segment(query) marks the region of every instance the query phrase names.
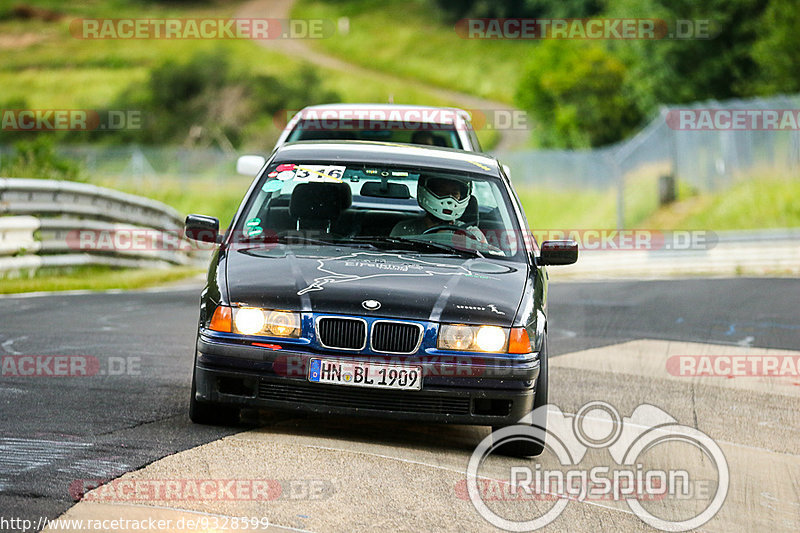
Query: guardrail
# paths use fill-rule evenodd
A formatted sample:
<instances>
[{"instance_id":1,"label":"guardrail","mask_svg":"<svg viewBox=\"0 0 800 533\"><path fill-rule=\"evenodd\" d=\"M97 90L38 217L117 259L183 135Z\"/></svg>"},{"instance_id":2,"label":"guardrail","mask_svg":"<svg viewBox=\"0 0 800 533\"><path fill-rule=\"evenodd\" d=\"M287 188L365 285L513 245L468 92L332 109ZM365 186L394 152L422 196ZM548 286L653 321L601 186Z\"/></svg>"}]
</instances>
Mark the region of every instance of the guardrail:
<instances>
[{"instance_id":1,"label":"guardrail","mask_svg":"<svg viewBox=\"0 0 800 533\"><path fill-rule=\"evenodd\" d=\"M19 271L32 271L44 267L63 267L83 265L101 265L137 268L149 268L198 263L197 251L183 237L183 219L177 211L157 201L92 185L66 181L14 178L0 178L0 273Z\"/></svg>"},{"instance_id":2,"label":"guardrail","mask_svg":"<svg viewBox=\"0 0 800 533\"><path fill-rule=\"evenodd\" d=\"M572 279L587 280L593 279L656 278L683 276L718 276L725 277L747 275L771 275L800 276L800 228L781 228L775 229L721 231L714 233L716 242L704 249L609 250L588 250L580 249L578 263L566 267L550 270L549 274L556 280Z\"/></svg>"}]
</instances>

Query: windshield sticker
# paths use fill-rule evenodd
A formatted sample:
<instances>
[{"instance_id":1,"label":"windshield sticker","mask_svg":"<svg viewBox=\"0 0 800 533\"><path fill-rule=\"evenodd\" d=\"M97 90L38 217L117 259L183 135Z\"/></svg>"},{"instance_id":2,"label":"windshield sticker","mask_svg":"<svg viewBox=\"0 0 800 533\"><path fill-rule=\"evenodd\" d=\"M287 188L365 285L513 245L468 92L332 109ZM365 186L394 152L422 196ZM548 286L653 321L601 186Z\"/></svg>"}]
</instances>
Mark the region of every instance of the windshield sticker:
<instances>
[{"instance_id":1,"label":"windshield sticker","mask_svg":"<svg viewBox=\"0 0 800 533\"><path fill-rule=\"evenodd\" d=\"M293 177L298 181L325 181L342 182L341 178L346 170L346 166L303 165L305 166L298 166Z\"/></svg>"},{"instance_id":2,"label":"windshield sticker","mask_svg":"<svg viewBox=\"0 0 800 533\"><path fill-rule=\"evenodd\" d=\"M274 171L267 174L269 178L274 178L278 176L278 172Z\"/></svg>"},{"instance_id":3,"label":"windshield sticker","mask_svg":"<svg viewBox=\"0 0 800 533\"><path fill-rule=\"evenodd\" d=\"M310 292L323 290L326 285L350 282L373 278L404 276L405 277L458 276L472 277L470 270L461 265L434 262L406 256L401 254L362 252L355 252L348 255L322 259L317 259L318 264L317 270L325 274L312 280L308 286L297 292L298 296ZM498 279L493 277L489 279Z\"/></svg>"},{"instance_id":4,"label":"windshield sticker","mask_svg":"<svg viewBox=\"0 0 800 533\"><path fill-rule=\"evenodd\" d=\"M262 192L273 192L282 189L284 182L280 180L272 180L265 183L262 187Z\"/></svg>"},{"instance_id":5,"label":"windshield sticker","mask_svg":"<svg viewBox=\"0 0 800 533\"><path fill-rule=\"evenodd\" d=\"M250 219L245 222L245 235L250 237L259 235L263 233L263 229L264 228L260 227L261 222L261 218L255 217Z\"/></svg>"},{"instance_id":6,"label":"windshield sticker","mask_svg":"<svg viewBox=\"0 0 800 533\"><path fill-rule=\"evenodd\" d=\"M277 166L275 170L278 172L289 171L294 171L297 165L293 164L281 164Z\"/></svg>"}]
</instances>

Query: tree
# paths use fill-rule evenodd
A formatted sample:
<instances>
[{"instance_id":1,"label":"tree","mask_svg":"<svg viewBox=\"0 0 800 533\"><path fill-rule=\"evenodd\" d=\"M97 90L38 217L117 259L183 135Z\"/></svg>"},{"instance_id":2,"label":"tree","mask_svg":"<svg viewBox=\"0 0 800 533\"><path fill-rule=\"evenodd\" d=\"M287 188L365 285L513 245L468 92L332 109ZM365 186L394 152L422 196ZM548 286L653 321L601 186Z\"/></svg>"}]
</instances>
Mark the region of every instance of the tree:
<instances>
[{"instance_id":1,"label":"tree","mask_svg":"<svg viewBox=\"0 0 800 533\"><path fill-rule=\"evenodd\" d=\"M640 122L642 118L629 96L624 92L625 66L619 59L609 53L602 44L590 41L549 40L535 47L527 64L518 89L516 98L518 105L532 114L539 126L538 143L544 146L571 148L598 146L617 141L632 131Z\"/></svg>"},{"instance_id":2,"label":"tree","mask_svg":"<svg viewBox=\"0 0 800 533\"><path fill-rule=\"evenodd\" d=\"M724 99L753 94L752 82L757 76L759 68L751 55L751 48L758 37L758 21L767 6L763 0L708 0L701 3L690 0L616 0L609 4L609 17L644 17L664 20L673 32L678 20L689 21L696 26L696 21L710 21L711 38L670 38L651 40L643 39L611 42L610 46L629 67L625 85L642 114L650 115L662 104L684 103L709 99Z\"/></svg>"},{"instance_id":3,"label":"tree","mask_svg":"<svg viewBox=\"0 0 800 533\"><path fill-rule=\"evenodd\" d=\"M752 47L752 56L760 70L759 78L754 81L753 90L759 94L787 93L800 91L800 75L797 71L800 59L800 10L795 0L771 0L757 26L759 38Z\"/></svg>"}]
</instances>

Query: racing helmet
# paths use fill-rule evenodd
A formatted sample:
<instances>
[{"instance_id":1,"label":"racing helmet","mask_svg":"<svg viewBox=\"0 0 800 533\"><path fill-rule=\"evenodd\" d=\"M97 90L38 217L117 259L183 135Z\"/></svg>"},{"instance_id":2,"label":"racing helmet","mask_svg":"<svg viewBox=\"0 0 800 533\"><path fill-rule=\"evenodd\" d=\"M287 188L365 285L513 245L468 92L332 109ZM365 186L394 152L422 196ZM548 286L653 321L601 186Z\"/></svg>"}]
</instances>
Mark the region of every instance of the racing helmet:
<instances>
[{"instance_id":1,"label":"racing helmet","mask_svg":"<svg viewBox=\"0 0 800 533\"><path fill-rule=\"evenodd\" d=\"M472 189L471 180L447 176L421 176L418 181L417 202L428 213L439 220L451 222L459 219L464 213L468 205Z\"/></svg>"}]
</instances>

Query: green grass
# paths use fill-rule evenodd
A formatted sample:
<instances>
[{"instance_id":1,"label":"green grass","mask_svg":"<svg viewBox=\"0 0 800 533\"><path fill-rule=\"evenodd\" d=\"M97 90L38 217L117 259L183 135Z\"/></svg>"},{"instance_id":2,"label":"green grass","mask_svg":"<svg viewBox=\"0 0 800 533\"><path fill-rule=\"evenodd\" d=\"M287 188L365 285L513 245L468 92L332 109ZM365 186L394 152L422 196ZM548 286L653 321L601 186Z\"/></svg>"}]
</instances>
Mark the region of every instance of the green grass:
<instances>
[{"instance_id":1,"label":"green grass","mask_svg":"<svg viewBox=\"0 0 800 533\"><path fill-rule=\"evenodd\" d=\"M176 267L165 269L116 269L108 267L92 266L76 267L66 271L40 270L34 276L9 279L3 279L0 285L0 294L8 294L28 292L73 290L86 290L99 291L113 289L138 289L180 280L200 274L203 270L195 267Z\"/></svg>"},{"instance_id":2,"label":"green grass","mask_svg":"<svg viewBox=\"0 0 800 533\"><path fill-rule=\"evenodd\" d=\"M70 22L77 17L109 17L114 18L137 17L229 17L235 13L239 3L208 2L189 6L178 3L142 3L132 0L117 0L107 3L96 0L77 3L64 3L51 0L26 1L26 4L62 11L65 15L59 22L46 22L39 20L0 20L0 33L7 43L33 34L37 41L23 46L6 46L0 49L3 59L0 63L0 102L23 98L28 107L45 109L64 108L105 108L111 105L122 91L132 83L146 79L148 70L166 59L180 59L221 46L235 59L235 65L245 73L272 75L281 78L293 77L303 65L302 60L262 48L255 42L244 40L172 40L154 39L86 40L74 38L69 31ZM326 88L335 90L344 102L387 102L392 97L397 103L440 105L454 105L452 101L436 97L423 89L404 83L327 69L317 69ZM485 143L491 144L492 137L487 135ZM271 133L272 139L278 135L276 130Z\"/></svg>"},{"instance_id":3,"label":"green grass","mask_svg":"<svg viewBox=\"0 0 800 533\"><path fill-rule=\"evenodd\" d=\"M671 205L659 208L655 190L645 186L628 188L625 199L626 219L624 227L667 230L682 229L736 230L744 229L800 227L800 181L780 178L751 178L739 182L728 189L711 193L693 194L685 184L679 184L678 201ZM616 227L616 191L569 190L519 187L518 192L531 227L537 229L604 229Z\"/></svg>"},{"instance_id":4,"label":"green grass","mask_svg":"<svg viewBox=\"0 0 800 533\"><path fill-rule=\"evenodd\" d=\"M730 230L762 228L779 228L800 227L800 183L797 179L769 178L753 178L744 180L721 192L679 197L679 201L672 205L660 209L643 222L640 226L658 229L697 229Z\"/></svg>"},{"instance_id":5,"label":"green grass","mask_svg":"<svg viewBox=\"0 0 800 533\"><path fill-rule=\"evenodd\" d=\"M540 229L569 229L612 228L616 227L616 204L613 192L568 190L532 187L518 187L517 190L531 228Z\"/></svg>"},{"instance_id":6,"label":"green grass","mask_svg":"<svg viewBox=\"0 0 800 533\"><path fill-rule=\"evenodd\" d=\"M464 39L458 36L453 25L442 22L430 0L299 0L292 11L292 17L326 19L336 22L342 17L349 17L349 32L345 35L338 33L332 38L313 40L311 44L321 50L361 65L458 91L508 103L512 103L520 71L520 63L532 45L521 41Z\"/></svg>"},{"instance_id":7,"label":"green grass","mask_svg":"<svg viewBox=\"0 0 800 533\"><path fill-rule=\"evenodd\" d=\"M118 182L100 181L95 180L93 183L125 192L147 197L164 203L174 208L182 215L194 213L213 216L219 219L221 228L226 228L230 222L253 179L243 176L231 176L223 179L194 181L174 179L160 179L156 181L146 181L138 184L131 182L124 184Z\"/></svg>"}]
</instances>

